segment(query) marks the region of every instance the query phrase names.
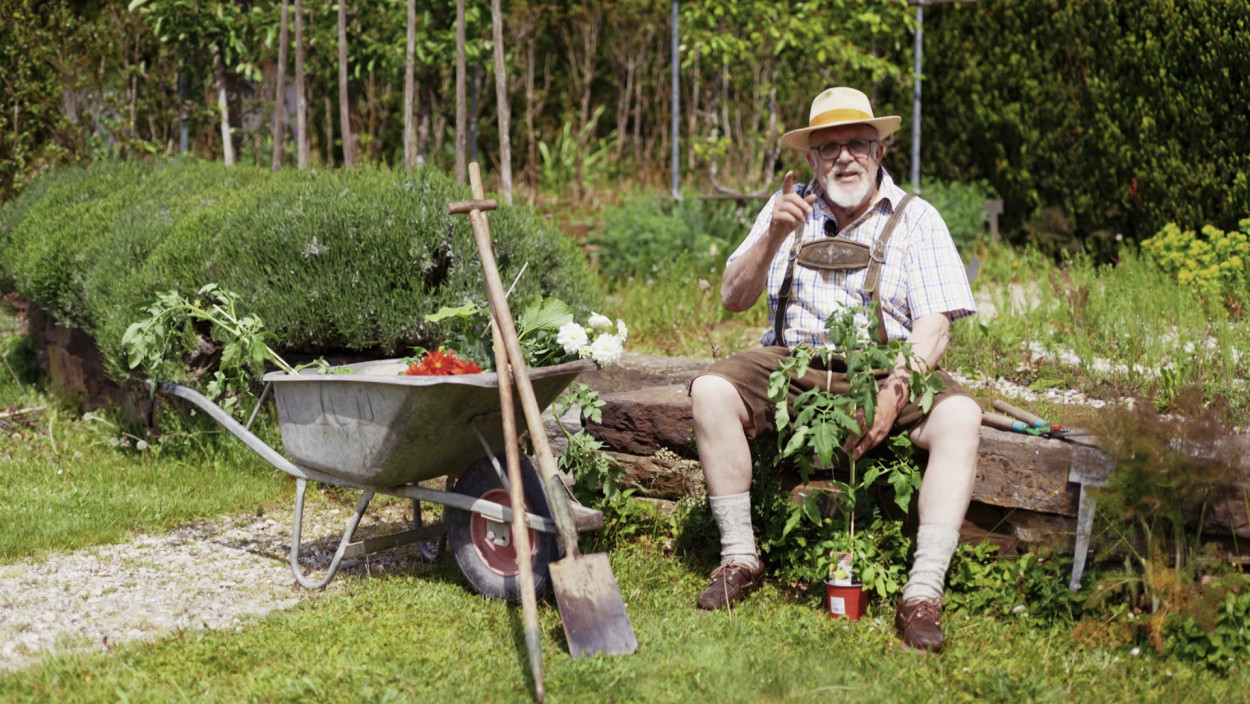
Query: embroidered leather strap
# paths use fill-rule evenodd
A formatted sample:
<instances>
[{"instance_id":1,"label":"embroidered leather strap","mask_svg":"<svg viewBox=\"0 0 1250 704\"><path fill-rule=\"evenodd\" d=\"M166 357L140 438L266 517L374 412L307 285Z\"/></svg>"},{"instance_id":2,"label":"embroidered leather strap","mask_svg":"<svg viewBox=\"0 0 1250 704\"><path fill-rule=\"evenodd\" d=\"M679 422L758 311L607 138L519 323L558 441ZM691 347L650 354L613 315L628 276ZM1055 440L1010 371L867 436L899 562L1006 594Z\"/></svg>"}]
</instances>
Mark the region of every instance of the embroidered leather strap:
<instances>
[{"instance_id":1,"label":"embroidered leather strap","mask_svg":"<svg viewBox=\"0 0 1250 704\"><path fill-rule=\"evenodd\" d=\"M877 239L873 246L863 289L864 293L868 294L872 303L876 303L876 315L878 324L877 335L879 341L882 345L888 342L888 337L880 297L879 287L881 270L885 260L886 246L898 223L905 208L915 196L909 193L904 196L896 206L884 229Z\"/></svg>"},{"instance_id":2,"label":"embroidered leather strap","mask_svg":"<svg viewBox=\"0 0 1250 704\"><path fill-rule=\"evenodd\" d=\"M880 271L885 259L886 246L901 217L903 211L915 194L906 194L897 204L884 229L875 242L871 251L863 291L869 295L870 300L877 303L876 310L878 326L878 340L883 344L889 342L879 298L879 289ZM774 325L775 345L785 346L784 329L787 306L801 247L800 237L796 236L790 253L786 276L778 292L778 302Z\"/></svg>"}]
</instances>

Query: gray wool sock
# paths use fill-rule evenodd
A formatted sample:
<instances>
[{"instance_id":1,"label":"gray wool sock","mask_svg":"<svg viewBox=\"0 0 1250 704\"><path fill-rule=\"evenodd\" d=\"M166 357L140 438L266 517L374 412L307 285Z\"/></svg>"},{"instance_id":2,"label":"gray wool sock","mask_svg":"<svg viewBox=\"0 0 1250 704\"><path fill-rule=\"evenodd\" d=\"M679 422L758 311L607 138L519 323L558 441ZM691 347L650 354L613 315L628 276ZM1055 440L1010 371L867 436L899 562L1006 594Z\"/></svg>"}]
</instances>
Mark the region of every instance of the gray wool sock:
<instances>
[{"instance_id":1,"label":"gray wool sock","mask_svg":"<svg viewBox=\"0 0 1250 704\"><path fill-rule=\"evenodd\" d=\"M753 570L758 568L759 562L755 540L751 522L750 499L749 492L739 494L723 496L709 496L709 503L715 520L720 530L722 547L721 554L721 565L733 562L745 564Z\"/></svg>"},{"instance_id":2,"label":"gray wool sock","mask_svg":"<svg viewBox=\"0 0 1250 704\"><path fill-rule=\"evenodd\" d=\"M951 558L958 546L960 532L949 527L936 525L921 525L918 530L914 562L909 574L909 578L903 589L902 602L918 598L931 598L942 599L947 572Z\"/></svg>"}]
</instances>

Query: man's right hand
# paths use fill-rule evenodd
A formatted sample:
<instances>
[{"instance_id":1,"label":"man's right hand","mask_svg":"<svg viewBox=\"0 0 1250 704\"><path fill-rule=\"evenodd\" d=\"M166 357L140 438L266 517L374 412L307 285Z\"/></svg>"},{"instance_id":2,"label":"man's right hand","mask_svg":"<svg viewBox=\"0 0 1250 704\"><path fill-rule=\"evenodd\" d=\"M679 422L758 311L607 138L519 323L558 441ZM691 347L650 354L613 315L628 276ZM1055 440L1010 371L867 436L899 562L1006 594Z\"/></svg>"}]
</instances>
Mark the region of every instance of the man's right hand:
<instances>
[{"instance_id":1,"label":"man's right hand","mask_svg":"<svg viewBox=\"0 0 1250 704\"><path fill-rule=\"evenodd\" d=\"M811 215L816 198L816 194L810 193L805 197L800 197L794 190L794 176L793 171L787 171L783 179L782 196L775 201L770 228L770 237L776 245L792 232Z\"/></svg>"}]
</instances>

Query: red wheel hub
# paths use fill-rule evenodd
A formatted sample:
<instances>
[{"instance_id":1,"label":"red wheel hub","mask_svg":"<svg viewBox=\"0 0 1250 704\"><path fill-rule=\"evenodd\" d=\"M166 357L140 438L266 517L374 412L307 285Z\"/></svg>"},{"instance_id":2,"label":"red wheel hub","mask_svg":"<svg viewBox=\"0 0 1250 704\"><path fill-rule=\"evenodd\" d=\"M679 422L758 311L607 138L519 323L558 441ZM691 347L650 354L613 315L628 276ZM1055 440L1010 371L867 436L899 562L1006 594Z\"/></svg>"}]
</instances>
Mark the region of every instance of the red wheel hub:
<instances>
[{"instance_id":1,"label":"red wheel hub","mask_svg":"<svg viewBox=\"0 0 1250 704\"><path fill-rule=\"evenodd\" d=\"M470 534L474 548L483 564L494 573L505 577L514 576L519 573L515 544L515 540L510 540L507 545L501 545L488 534L493 530L497 529L498 525L479 513L470 513ZM504 489L493 489L483 494L479 499L493 502L505 507L511 508L510 496ZM528 529L531 557L535 554L537 543L534 529ZM511 530L510 523L506 529Z\"/></svg>"}]
</instances>

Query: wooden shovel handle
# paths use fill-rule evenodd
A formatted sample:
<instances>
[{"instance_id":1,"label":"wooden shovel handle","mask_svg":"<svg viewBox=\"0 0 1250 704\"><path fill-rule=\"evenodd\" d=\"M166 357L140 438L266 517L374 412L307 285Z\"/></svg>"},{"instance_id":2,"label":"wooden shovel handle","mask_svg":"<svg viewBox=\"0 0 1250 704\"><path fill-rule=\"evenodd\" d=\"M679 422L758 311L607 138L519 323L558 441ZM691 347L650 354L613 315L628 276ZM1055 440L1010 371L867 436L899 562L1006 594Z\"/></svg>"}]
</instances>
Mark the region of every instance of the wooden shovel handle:
<instances>
[{"instance_id":1,"label":"wooden shovel handle","mask_svg":"<svg viewBox=\"0 0 1250 704\"><path fill-rule=\"evenodd\" d=\"M555 485L559 480L555 463L547 437L544 423L528 373L523 354L493 253L489 224L485 215L479 208L472 208L469 213L470 221L486 278L488 301L492 317L498 327L513 373L513 380L520 398L524 415L534 448L540 471L549 495L555 493ZM578 556L577 533L567 502L549 500L566 556ZM470 183L474 200L483 201L484 196L478 163L469 164Z\"/></svg>"}]
</instances>

